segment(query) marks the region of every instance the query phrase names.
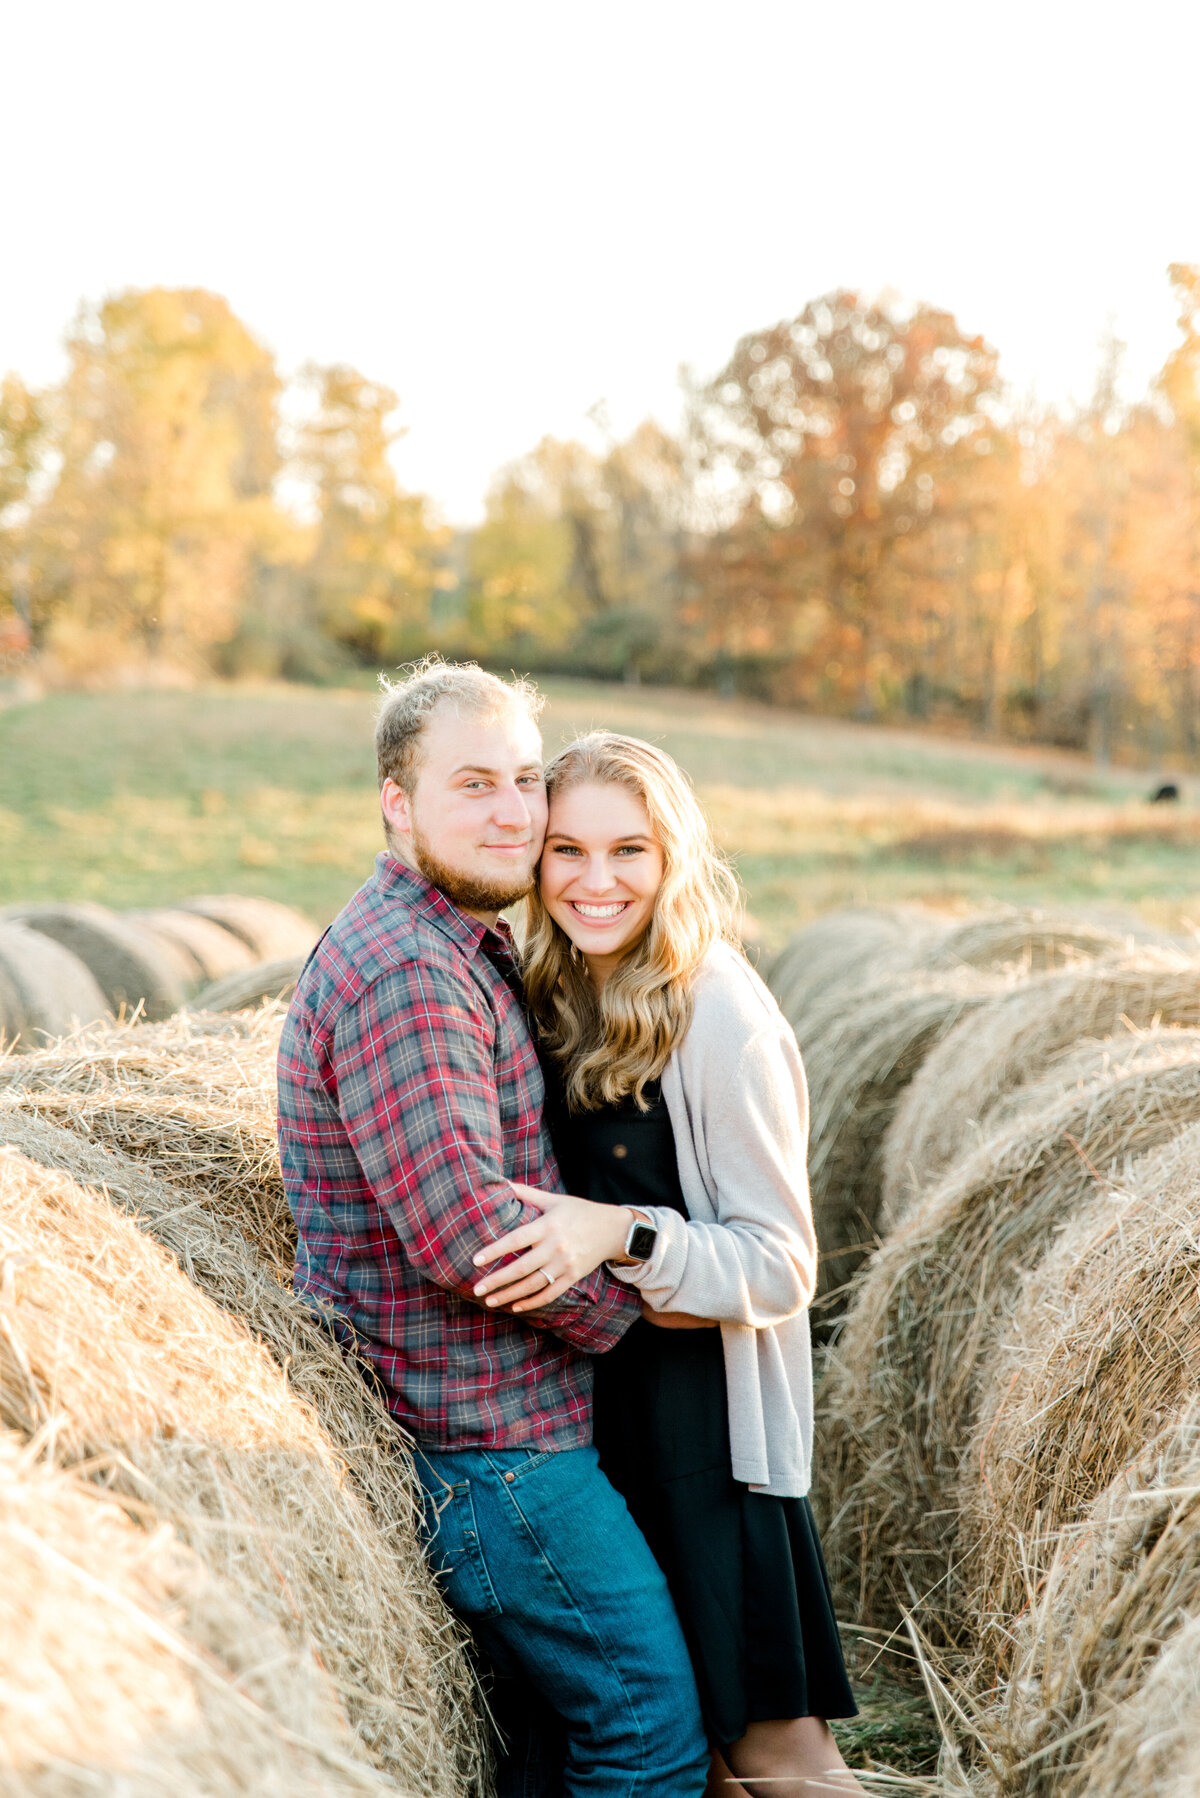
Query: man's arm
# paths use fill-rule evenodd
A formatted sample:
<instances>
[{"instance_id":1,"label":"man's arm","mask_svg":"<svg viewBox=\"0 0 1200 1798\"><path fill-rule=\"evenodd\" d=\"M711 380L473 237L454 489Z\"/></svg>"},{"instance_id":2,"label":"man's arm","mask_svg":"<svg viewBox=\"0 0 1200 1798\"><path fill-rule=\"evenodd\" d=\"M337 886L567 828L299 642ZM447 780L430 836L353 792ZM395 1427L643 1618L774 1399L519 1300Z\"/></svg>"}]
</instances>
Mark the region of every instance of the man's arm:
<instances>
[{"instance_id":1,"label":"man's arm","mask_svg":"<svg viewBox=\"0 0 1200 1798\"><path fill-rule=\"evenodd\" d=\"M472 1258L477 1251L538 1214L518 1197L503 1172L499 1110L493 1071L493 1025L489 1014L451 973L430 963L410 962L381 977L337 1022L332 1049L339 1110L365 1175L412 1261L428 1278L473 1304L480 1273ZM592 1353L612 1347L641 1310L635 1298L601 1269L525 1321L549 1329L573 1346Z\"/></svg>"}]
</instances>

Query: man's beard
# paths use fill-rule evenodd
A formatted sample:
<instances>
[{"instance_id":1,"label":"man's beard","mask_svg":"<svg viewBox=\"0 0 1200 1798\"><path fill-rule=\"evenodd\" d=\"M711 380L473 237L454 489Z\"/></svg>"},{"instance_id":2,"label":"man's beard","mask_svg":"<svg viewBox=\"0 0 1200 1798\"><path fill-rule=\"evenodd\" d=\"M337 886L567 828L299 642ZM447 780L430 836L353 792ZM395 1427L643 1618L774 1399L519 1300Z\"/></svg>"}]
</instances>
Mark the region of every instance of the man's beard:
<instances>
[{"instance_id":1,"label":"man's beard","mask_svg":"<svg viewBox=\"0 0 1200 1798\"><path fill-rule=\"evenodd\" d=\"M515 871L504 884L495 881L490 883L448 866L439 860L414 825L411 836L412 852L419 871L455 905L469 912L499 912L527 895L533 887L533 871L529 869L519 876Z\"/></svg>"}]
</instances>

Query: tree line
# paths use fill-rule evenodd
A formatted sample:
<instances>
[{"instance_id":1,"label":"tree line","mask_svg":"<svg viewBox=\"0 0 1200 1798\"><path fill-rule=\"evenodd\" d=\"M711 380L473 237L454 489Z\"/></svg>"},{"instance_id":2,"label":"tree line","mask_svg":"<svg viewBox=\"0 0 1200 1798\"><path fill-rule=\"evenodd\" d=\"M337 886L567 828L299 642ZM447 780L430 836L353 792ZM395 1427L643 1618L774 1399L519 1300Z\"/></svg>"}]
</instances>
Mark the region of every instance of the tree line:
<instances>
[{"instance_id":1,"label":"tree line","mask_svg":"<svg viewBox=\"0 0 1200 1798\"><path fill-rule=\"evenodd\" d=\"M200 290L130 290L81 311L68 337L68 373L58 386L34 392L13 374L0 387L0 656L37 658L62 678L94 679L121 668L330 680L356 664L391 664L434 648L504 666L696 684L859 717L915 717L1110 755L1196 756L1200 743L1200 269L1170 269L1181 338L1147 396L1132 405L1118 398L1119 345L1109 346L1090 403L1071 412L1018 404L1000 381L995 350L934 306L903 307L841 290L814 300L793 318L746 335L714 378L689 383L677 436L649 421L619 441L596 413L598 445L548 439L496 475L480 526L452 533L424 497L401 490L391 460L397 397L350 366L310 366L285 383L270 354L220 297Z\"/></svg>"}]
</instances>

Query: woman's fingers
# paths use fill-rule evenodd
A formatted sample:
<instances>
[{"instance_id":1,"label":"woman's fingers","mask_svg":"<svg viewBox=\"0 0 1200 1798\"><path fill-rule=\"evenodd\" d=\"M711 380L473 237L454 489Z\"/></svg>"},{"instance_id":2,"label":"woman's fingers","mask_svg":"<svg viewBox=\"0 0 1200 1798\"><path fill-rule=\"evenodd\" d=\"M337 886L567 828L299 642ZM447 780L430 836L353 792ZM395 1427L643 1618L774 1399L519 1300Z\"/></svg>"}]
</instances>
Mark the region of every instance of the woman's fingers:
<instances>
[{"instance_id":1,"label":"woman's fingers","mask_svg":"<svg viewBox=\"0 0 1200 1798\"><path fill-rule=\"evenodd\" d=\"M574 1283L570 1273L561 1276L537 1291L532 1298L513 1303L511 1309L517 1315L540 1308L552 1302L563 1295Z\"/></svg>"},{"instance_id":2,"label":"woman's fingers","mask_svg":"<svg viewBox=\"0 0 1200 1798\"><path fill-rule=\"evenodd\" d=\"M476 1253L472 1258L474 1266L486 1266L498 1259L530 1247L540 1241L545 1231L545 1220L539 1219L517 1227Z\"/></svg>"},{"instance_id":3,"label":"woman's fingers","mask_svg":"<svg viewBox=\"0 0 1200 1798\"><path fill-rule=\"evenodd\" d=\"M476 1297L505 1290L505 1303L512 1295L506 1289L525 1279L538 1274L553 1257L553 1252L547 1245L538 1244L516 1260L490 1274L487 1278L475 1283L474 1292Z\"/></svg>"}]
</instances>

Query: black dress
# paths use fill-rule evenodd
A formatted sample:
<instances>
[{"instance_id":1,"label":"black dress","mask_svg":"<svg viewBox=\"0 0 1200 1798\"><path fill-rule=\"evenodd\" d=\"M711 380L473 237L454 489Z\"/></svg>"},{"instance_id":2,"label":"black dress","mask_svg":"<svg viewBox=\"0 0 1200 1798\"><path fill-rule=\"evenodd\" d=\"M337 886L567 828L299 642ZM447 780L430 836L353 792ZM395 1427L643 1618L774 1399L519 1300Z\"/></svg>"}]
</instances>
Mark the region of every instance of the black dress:
<instances>
[{"instance_id":1,"label":"black dress","mask_svg":"<svg viewBox=\"0 0 1200 1798\"><path fill-rule=\"evenodd\" d=\"M594 1437L602 1468L623 1497L667 1576L695 1669L706 1729L718 1747L737 1741L752 1722L801 1716L848 1717L857 1712L843 1662L826 1569L809 1500L755 1494L732 1476L724 1363L719 1328L667 1331L639 1319L612 1351L596 1359ZM667 1206L688 1215L677 1171L673 1131L665 1104L656 1089L649 1112L641 1113L632 1099L591 1112L568 1114L550 1073L547 1114L567 1189L604 1203Z\"/></svg>"}]
</instances>

